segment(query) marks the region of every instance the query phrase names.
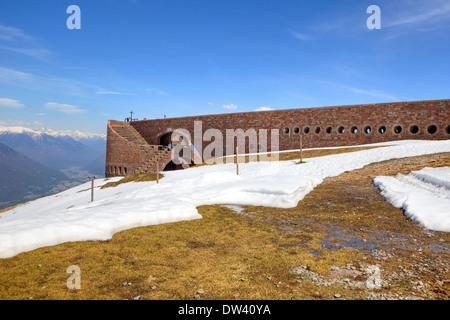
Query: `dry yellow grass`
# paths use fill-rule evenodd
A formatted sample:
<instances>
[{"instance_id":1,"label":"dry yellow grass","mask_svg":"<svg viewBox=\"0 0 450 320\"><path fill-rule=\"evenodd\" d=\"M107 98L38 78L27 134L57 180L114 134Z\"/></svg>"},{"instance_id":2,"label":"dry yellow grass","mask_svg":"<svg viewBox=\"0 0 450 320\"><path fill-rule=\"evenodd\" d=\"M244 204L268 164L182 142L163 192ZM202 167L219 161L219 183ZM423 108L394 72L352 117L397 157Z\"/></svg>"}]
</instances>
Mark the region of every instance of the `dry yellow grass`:
<instances>
[{"instance_id":1,"label":"dry yellow grass","mask_svg":"<svg viewBox=\"0 0 450 320\"><path fill-rule=\"evenodd\" d=\"M158 177L158 179L163 179L164 175L160 173L139 173L135 174L127 175L120 180L115 182L109 182L102 186L101 189L112 187L116 187L116 186L124 183L135 182L156 181Z\"/></svg>"}]
</instances>

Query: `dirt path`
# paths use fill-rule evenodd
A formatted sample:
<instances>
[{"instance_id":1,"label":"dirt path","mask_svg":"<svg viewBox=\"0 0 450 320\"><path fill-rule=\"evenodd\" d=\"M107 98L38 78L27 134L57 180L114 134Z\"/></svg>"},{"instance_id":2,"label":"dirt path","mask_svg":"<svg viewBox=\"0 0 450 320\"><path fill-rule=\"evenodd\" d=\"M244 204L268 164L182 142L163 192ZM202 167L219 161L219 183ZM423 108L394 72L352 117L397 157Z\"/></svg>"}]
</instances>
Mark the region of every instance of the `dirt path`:
<instances>
[{"instance_id":1,"label":"dirt path","mask_svg":"<svg viewBox=\"0 0 450 320\"><path fill-rule=\"evenodd\" d=\"M450 166L450 153L399 159L372 164L361 169L345 173L340 176L326 179L300 202L296 208L279 212L272 210L271 218L278 221L279 231L287 236L298 231L302 231L301 237L305 238L305 233L326 233L320 240L320 245L310 251L323 259L333 251L337 252L345 248L357 249L364 256L345 266L330 266L329 274L325 272L312 274L304 271L312 266L305 267L294 270L305 278L321 277L322 283L314 283L319 287L345 277L347 282L354 282L358 279L367 279L367 274L363 277L368 265L377 265L381 271L380 278L383 282L383 290L370 291L370 296L376 299L390 298L395 299L450 299L450 233L425 230L404 216L403 211L392 206L380 195L380 191L371 185L374 178L380 175L388 175L393 176L399 173L404 174L427 167ZM361 296L348 294L348 298Z\"/></svg>"}]
</instances>

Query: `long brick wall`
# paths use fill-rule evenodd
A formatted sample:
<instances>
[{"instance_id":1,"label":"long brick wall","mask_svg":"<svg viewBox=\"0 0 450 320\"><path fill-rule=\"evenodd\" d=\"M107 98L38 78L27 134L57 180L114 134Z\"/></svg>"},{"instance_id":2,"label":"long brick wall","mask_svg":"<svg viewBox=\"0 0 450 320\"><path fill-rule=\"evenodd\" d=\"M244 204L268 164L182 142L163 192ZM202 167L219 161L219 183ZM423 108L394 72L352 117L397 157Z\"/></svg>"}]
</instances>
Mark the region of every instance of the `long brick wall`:
<instances>
[{"instance_id":1,"label":"long brick wall","mask_svg":"<svg viewBox=\"0 0 450 320\"><path fill-rule=\"evenodd\" d=\"M441 140L450 139L450 99L421 101L341 106L325 107L222 114L137 121L132 122L131 126L151 145L160 145L164 136L178 129L184 129L190 132L193 144L197 150L203 150L210 142L205 140L199 146L193 136L201 136L209 129L219 129L225 138L227 129L235 130L240 129L246 130L254 128L257 132L263 129L269 130L269 151L270 149L270 130L277 129L279 136L279 150L299 149L301 134L304 148L347 146L399 140L421 139L426 140ZM108 133L107 156L111 160L116 159L115 151L120 143L117 138ZM116 158L133 162L136 158L134 153L130 148L130 152ZM250 144L246 142L245 152L252 151ZM202 128L194 133L195 123L198 130L200 123ZM224 142L223 153L227 152Z\"/></svg>"}]
</instances>

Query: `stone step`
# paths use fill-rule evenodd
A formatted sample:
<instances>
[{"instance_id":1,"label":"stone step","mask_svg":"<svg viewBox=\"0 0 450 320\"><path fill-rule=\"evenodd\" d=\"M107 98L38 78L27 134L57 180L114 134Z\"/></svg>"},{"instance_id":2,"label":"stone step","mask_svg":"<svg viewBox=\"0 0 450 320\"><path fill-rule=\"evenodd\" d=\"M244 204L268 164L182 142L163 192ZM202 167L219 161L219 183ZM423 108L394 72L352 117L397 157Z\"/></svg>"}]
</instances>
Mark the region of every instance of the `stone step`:
<instances>
[{"instance_id":1,"label":"stone step","mask_svg":"<svg viewBox=\"0 0 450 320\"><path fill-rule=\"evenodd\" d=\"M128 125L114 125L113 127L116 132L121 136L127 140L134 143L138 144L142 146L149 146L149 145L145 139L132 127Z\"/></svg>"}]
</instances>

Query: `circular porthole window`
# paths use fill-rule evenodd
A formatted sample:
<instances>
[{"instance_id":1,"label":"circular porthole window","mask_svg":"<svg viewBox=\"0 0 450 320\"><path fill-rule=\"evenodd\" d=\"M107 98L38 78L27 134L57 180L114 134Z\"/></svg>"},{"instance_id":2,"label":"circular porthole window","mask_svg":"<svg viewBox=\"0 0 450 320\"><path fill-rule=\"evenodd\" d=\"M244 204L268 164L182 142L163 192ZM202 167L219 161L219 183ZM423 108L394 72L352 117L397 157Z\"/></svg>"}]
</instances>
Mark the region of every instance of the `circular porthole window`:
<instances>
[{"instance_id":1,"label":"circular porthole window","mask_svg":"<svg viewBox=\"0 0 450 320\"><path fill-rule=\"evenodd\" d=\"M380 134L384 134L386 131L386 127L385 126L381 126L378 130L378 131Z\"/></svg>"},{"instance_id":2,"label":"circular porthole window","mask_svg":"<svg viewBox=\"0 0 450 320\"><path fill-rule=\"evenodd\" d=\"M321 130L321 128L320 127L316 127L315 132L317 134L319 134Z\"/></svg>"},{"instance_id":3,"label":"circular porthole window","mask_svg":"<svg viewBox=\"0 0 450 320\"><path fill-rule=\"evenodd\" d=\"M285 129L284 127L283 133L285 134L289 134L290 130L287 126Z\"/></svg>"},{"instance_id":4,"label":"circular porthole window","mask_svg":"<svg viewBox=\"0 0 450 320\"><path fill-rule=\"evenodd\" d=\"M370 134L372 132L372 128L370 126L366 126L364 129L364 133L366 134Z\"/></svg>"},{"instance_id":5,"label":"circular porthole window","mask_svg":"<svg viewBox=\"0 0 450 320\"><path fill-rule=\"evenodd\" d=\"M351 133L354 134L356 134L358 132L358 128L355 126L354 125L351 129Z\"/></svg>"},{"instance_id":6,"label":"circular porthole window","mask_svg":"<svg viewBox=\"0 0 450 320\"><path fill-rule=\"evenodd\" d=\"M399 134L402 132L402 127L400 126L395 126L394 129L394 133Z\"/></svg>"},{"instance_id":7,"label":"circular porthole window","mask_svg":"<svg viewBox=\"0 0 450 320\"><path fill-rule=\"evenodd\" d=\"M309 134L310 130L310 128L309 127L305 127L304 129L304 133L307 134Z\"/></svg>"},{"instance_id":8,"label":"circular porthole window","mask_svg":"<svg viewBox=\"0 0 450 320\"><path fill-rule=\"evenodd\" d=\"M330 126L331 127L327 127L326 132L329 134L333 133L332 132L332 127Z\"/></svg>"},{"instance_id":9,"label":"circular porthole window","mask_svg":"<svg viewBox=\"0 0 450 320\"><path fill-rule=\"evenodd\" d=\"M419 127L416 125L414 125L410 127L410 132L413 134L417 134L419 131Z\"/></svg>"},{"instance_id":10,"label":"circular porthole window","mask_svg":"<svg viewBox=\"0 0 450 320\"><path fill-rule=\"evenodd\" d=\"M427 130L429 134L435 134L437 131L437 127L434 125L430 125Z\"/></svg>"},{"instance_id":11,"label":"circular porthole window","mask_svg":"<svg viewBox=\"0 0 450 320\"><path fill-rule=\"evenodd\" d=\"M450 126L449 124L446 128L446 133L449 134L450 134Z\"/></svg>"},{"instance_id":12,"label":"circular porthole window","mask_svg":"<svg viewBox=\"0 0 450 320\"><path fill-rule=\"evenodd\" d=\"M294 127L293 132L295 133L293 134L298 134L300 132L300 128L298 127Z\"/></svg>"},{"instance_id":13,"label":"circular porthole window","mask_svg":"<svg viewBox=\"0 0 450 320\"><path fill-rule=\"evenodd\" d=\"M345 128L342 126L341 125L338 129L338 133L341 134L345 132Z\"/></svg>"}]
</instances>

